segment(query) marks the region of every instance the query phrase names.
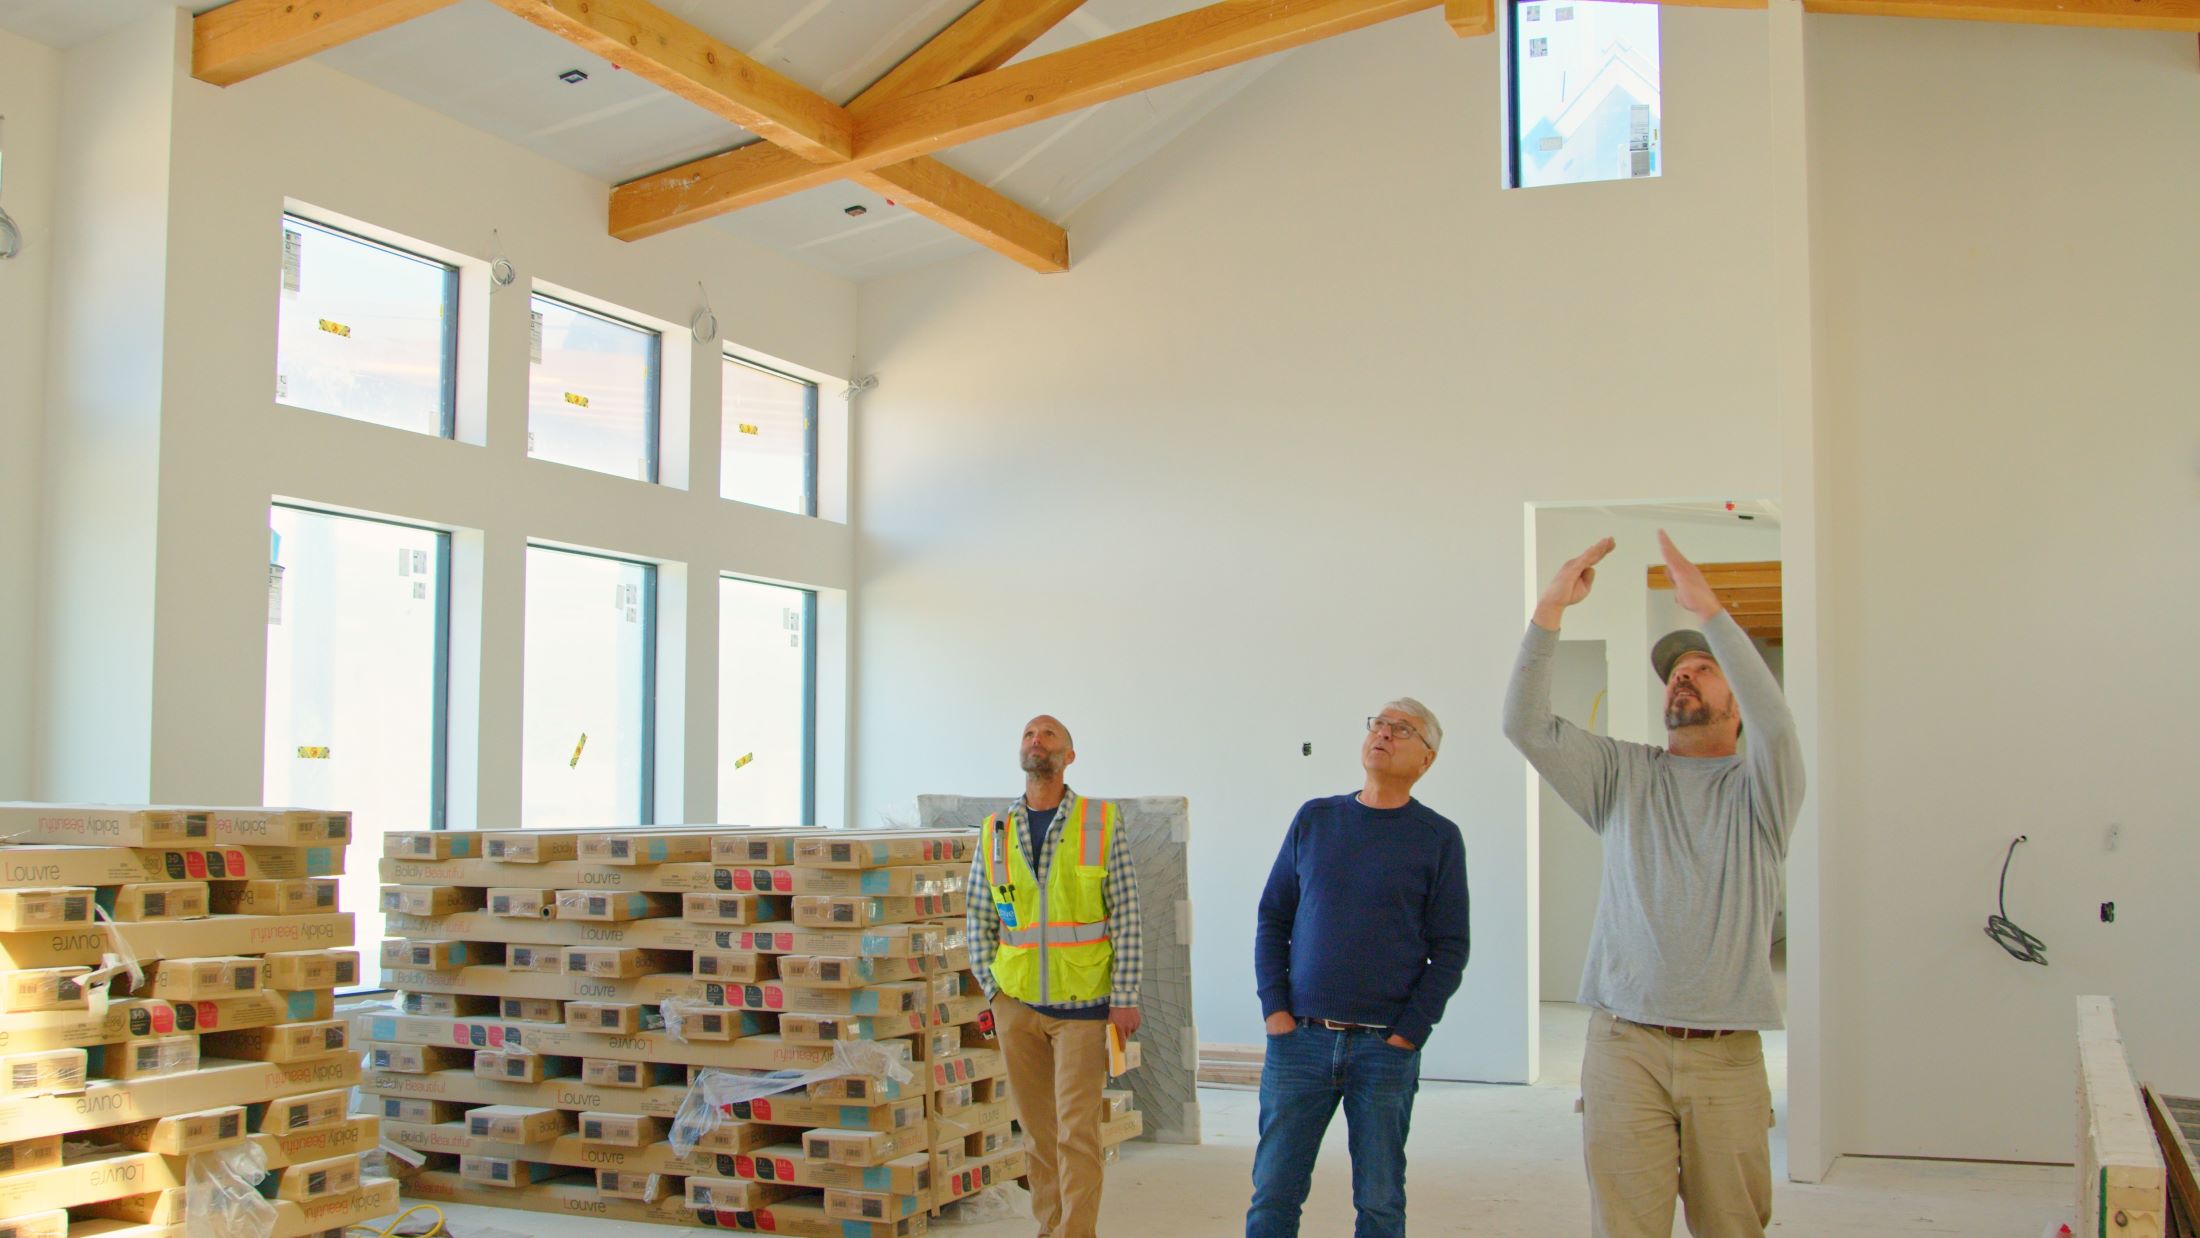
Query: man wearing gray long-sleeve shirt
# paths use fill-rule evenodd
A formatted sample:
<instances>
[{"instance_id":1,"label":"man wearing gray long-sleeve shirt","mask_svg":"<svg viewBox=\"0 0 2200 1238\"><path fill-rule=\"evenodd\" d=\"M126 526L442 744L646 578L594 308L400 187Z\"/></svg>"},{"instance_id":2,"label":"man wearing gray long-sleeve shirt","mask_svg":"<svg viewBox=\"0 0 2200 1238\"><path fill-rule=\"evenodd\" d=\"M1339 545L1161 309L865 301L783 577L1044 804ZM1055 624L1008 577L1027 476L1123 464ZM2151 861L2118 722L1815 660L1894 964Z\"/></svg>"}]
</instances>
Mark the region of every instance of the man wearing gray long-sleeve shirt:
<instances>
[{"instance_id":1,"label":"man wearing gray long-sleeve shirt","mask_svg":"<svg viewBox=\"0 0 2200 1238\"><path fill-rule=\"evenodd\" d=\"M1564 565L1539 599L1518 659L1505 709L1504 731L1548 783L1602 837L1603 877L1579 1001L1594 1010L1582 1070L1585 1158L1591 1183L1592 1233L1599 1238L1670 1238L1676 1193L1698 1238L1757 1238L1771 1217L1770 1096L1758 1031L1782 1026L1769 962L1773 923L1781 901L1784 858L1804 790L1800 749L1779 684L1698 570L1659 532L1677 602L1703 621L1703 631L1671 633L1654 650L1655 669L1665 684L1665 748L1593 736L1552 713L1549 682L1562 611L1588 596L1597 565L1614 546L1607 538Z\"/></svg>"}]
</instances>

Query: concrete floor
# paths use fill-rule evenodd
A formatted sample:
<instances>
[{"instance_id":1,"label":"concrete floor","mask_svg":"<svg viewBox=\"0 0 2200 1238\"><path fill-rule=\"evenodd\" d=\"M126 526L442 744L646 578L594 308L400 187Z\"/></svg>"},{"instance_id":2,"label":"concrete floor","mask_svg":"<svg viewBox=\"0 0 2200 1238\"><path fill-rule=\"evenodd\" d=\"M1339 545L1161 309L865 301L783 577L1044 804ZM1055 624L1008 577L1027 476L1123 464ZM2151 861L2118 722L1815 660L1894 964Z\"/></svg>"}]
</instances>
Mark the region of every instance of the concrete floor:
<instances>
[{"instance_id":1,"label":"concrete floor","mask_svg":"<svg viewBox=\"0 0 2200 1238\"><path fill-rule=\"evenodd\" d=\"M1543 1238L1587 1232L1587 1199L1574 1106L1587 1012L1568 1003L1546 1003L1543 1009L1545 1081L1532 1086L1426 1083L1417 1102L1409 1175L1411 1230L1414 1235L1463 1234ZM1786 1037L1771 1033L1765 1044L1781 1126L1774 1131L1775 1232L1821 1238L1914 1234L2040 1238L2071 1218L2073 1182L2069 1168L1847 1158L1820 1185L1785 1182ZM1249 1091L1202 1089L1207 1142L1196 1148L1133 1143L1109 1171L1104 1208L1105 1233L1173 1238L1241 1233L1257 1122L1257 1097ZM455 1205L449 1211L455 1238L661 1238L665 1228ZM1353 1229L1342 1118L1326 1143L1302 1230L1310 1238L1334 1238ZM938 1227L966 1238L1031 1238L1032 1224L1023 1218Z\"/></svg>"}]
</instances>

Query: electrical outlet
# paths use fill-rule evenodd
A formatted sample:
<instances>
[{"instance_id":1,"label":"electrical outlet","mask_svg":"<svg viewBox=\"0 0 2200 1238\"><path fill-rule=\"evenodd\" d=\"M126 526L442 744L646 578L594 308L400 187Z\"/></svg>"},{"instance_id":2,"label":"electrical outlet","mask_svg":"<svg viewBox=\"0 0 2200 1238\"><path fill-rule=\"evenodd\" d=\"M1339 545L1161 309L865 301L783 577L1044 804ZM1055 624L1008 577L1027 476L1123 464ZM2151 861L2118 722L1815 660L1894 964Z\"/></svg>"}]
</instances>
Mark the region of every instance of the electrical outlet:
<instances>
[{"instance_id":1,"label":"electrical outlet","mask_svg":"<svg viewBox=\"0 0 2200 1238\"><path fill-rule=\"evenodd\" d=\"M2100 920L2104 923L2113 923L2115 919L2115 902L2107 901L2100 904Z\"/></svg>"},{"instance_id":2,"label":"electrical outlet","mask_svg":"<svg viewBox=\"0 0 2200 1238\"><path fill-rule=\"evenodd\" d=\"M1310 742L1304 742L1302 745L1302 756L1311 756L1312 746Z\"/></svg>"}]
</instances>

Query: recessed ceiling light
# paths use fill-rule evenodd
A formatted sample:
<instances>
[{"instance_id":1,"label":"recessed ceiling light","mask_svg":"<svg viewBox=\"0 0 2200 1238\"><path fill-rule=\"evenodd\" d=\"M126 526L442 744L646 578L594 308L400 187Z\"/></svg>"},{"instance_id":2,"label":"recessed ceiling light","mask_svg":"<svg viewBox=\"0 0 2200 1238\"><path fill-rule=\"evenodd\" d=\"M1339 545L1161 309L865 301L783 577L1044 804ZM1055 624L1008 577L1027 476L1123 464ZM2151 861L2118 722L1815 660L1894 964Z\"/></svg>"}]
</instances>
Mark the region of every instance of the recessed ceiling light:
<instances>
[{"instance_id":1,"label":"recessed ceiling light","mask_svg":"<svg viewBox=\"0 0 2200 1238\"><path fill-rule=\"evenodd\" d=\"M564 71L558 75L560 80L567 84L579 84L588 80L588 73L576 68Z\"/></svg>"},{"instance_id":2,"label":"recessed ceiling light","mask_svg":"<svg viewBox=\"0 0 2200 1238\"><path fill-rule=\"evenodd\" d=\"M850 217L859 217L867 213L867 207L861 204L853 204L844 208L844 214Z\"/></svg>"}]
</instances>

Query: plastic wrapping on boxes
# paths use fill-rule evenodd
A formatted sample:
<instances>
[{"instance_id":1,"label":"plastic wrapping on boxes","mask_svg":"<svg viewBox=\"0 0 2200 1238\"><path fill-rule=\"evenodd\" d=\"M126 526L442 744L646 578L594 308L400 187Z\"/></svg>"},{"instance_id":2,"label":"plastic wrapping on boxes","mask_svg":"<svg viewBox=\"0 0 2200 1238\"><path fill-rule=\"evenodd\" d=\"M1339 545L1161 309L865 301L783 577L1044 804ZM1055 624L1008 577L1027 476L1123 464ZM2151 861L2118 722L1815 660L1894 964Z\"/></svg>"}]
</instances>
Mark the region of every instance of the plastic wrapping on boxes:
<instances>
[{"instance_id":1,"label":"plastic wrapping on boxes","mask_svg":"<svg viewBox=\"0 0 2200 1238\"><path fill-rule=\"evenodd\" d=\"M804 1087L820 1080L848 1075L880 1075L899 1083L907 1083L914 1077L908 1065L876 1043L838 1043L832 1061L805 1071L781 1071L758 1074L745 1074L727 1070L705 1069L696 1072L667 1138L676 1153L683 1157L690 1155L701 1139L724 1122L730 1121L730 1106Z\"/></svg>"},{"instance_id":2,"label":"plastic wrapping on boxes","mask_svg":"<svg viewBox=\"0 0 2200 1238\"><path fill-rule=\"evenodd\" d=\"M258 1144L249 1142L192 1154L186 1166L185 1238L244 1238L272 1233L277 1221L277 1208L260 1194L259 1187L268 1172L266 1154Z\"/></svg>"},{"instance_id":3,"label":"plastic wrapping on boxes","mask_svg":"<svg viewBox=\"0 0 2200 1238\"><path fill-rule=\"evenodd\" d=\"M979 1225L1031 1215L1028 1194L1019 1188L998 1185L990 1187L949 1205L941 1212L940 1223L948 1225Z\"/></svg>"}]
</instances>

